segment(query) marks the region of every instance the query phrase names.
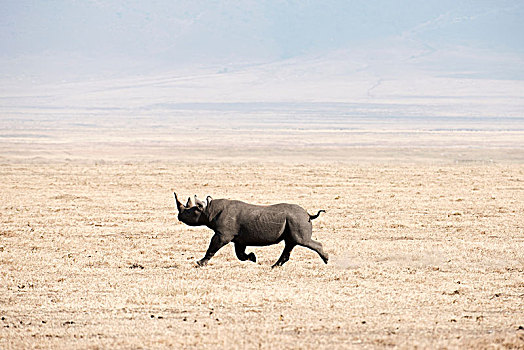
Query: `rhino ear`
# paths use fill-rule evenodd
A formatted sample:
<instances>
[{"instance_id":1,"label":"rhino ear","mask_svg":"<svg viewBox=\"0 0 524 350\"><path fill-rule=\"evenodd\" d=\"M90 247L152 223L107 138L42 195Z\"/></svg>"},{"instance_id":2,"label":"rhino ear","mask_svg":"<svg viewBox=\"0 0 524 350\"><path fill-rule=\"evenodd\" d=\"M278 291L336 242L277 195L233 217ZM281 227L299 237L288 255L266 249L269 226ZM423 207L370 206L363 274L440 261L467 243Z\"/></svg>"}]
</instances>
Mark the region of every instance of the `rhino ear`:
<instances>
[{"instance_id":1,"label":"rhino ear","mask_svg":"<svg viewBox=\"0 0 524 350\"><path fill-rule=\"evenodd\" d=\"M190 208L193 207L193 204L191 200L191 197L188 197L188 200L186 204L186 208Z\"/></svg>"},{"instance_id":2,"label":"rhino ear","mask_svg":"<svg viewBox=\"0 0 524 350\"><path fill-rule=\"evenodd\" d=\"M196 205L202 209L204 209L206 205L204 202L200 201L197 197L197 195L195 195L195 201Z\"/></svg>"},{"instance_id":3,"label":"rhino ear","mask_svg":"<svg viewBox=\"0 0 524 350\"><path fill-rule=\"evenodd\" d=\"M206 198L207 204L208 206L210 204L213 199L209 194Z\"/></svg>"}]
</instances>

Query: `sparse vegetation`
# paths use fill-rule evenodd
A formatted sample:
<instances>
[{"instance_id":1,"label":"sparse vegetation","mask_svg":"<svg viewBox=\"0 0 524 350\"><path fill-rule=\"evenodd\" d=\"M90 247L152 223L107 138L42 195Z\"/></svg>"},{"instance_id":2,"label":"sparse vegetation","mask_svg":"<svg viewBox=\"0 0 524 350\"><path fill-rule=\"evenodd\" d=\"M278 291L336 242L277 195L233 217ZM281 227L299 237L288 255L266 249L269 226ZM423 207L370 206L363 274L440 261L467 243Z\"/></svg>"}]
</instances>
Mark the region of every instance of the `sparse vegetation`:
<instances>
[{"instance_id":1,"label":"sparse vegetation","mask_svg":"<svg viewBox=\"0 0 524 350\"><path fill-rule=\"evenodd\" d=\"M4 349L33 348L211 348L280 348L415 347L523 347L524 239L522 187L524 168L518 164L457 164L439 165L417 164L331 164L328 169L321 163L300 164L264 163L163 162L159 163L25 162L3 160L1 165L0 298L0 347ZM291 260L282 268L269 268L281 253L282 245L247 249L256 253L259 263L238 262L232 247L221 249L207 268L195 268L195 261L205 254L211 233L208 229L183 225L176 220L172 190L237 199L266 204L287 201L313 211L321 203L328 213L315 221L314 237L322 241L332 260L325 266L311 250L295 249Z\"/></svg>"}]
</instances>

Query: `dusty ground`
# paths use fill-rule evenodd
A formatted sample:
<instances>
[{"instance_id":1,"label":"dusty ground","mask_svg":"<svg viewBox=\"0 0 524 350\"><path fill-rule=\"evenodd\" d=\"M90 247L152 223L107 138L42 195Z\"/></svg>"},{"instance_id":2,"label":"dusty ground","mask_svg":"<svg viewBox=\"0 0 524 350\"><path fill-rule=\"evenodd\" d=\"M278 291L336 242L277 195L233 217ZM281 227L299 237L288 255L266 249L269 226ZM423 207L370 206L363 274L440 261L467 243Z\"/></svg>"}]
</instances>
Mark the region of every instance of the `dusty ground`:
<instances>
[{"instance_id":1,"label":"dusty ground","mask_svg":"<svg viewBox=\"0 0 524 350\"><path fill-rule=\"evenodd\" d=\"M0 160L0 225L0 349L39 348L299 348L425 347L430 348L524 348L524 167L521 162L368 162L326 162L236 161L200 161L118 162L25 160L7 155ZM225 246L205 268L195 268L195 261L203 256L212 233L206 228L190 228L175 220L172 190L185 197L192 195L232 198L260 204L285 201L300 204L311 213L324 208L328 212L314 222L314 237L322 242L331 259L326 266L315 253L299 246L293 252L290 260L283 268L271 269L283 246L247 249L256 253L258 263L237 261L232 246Z\"/></svg>"}]
</instances>

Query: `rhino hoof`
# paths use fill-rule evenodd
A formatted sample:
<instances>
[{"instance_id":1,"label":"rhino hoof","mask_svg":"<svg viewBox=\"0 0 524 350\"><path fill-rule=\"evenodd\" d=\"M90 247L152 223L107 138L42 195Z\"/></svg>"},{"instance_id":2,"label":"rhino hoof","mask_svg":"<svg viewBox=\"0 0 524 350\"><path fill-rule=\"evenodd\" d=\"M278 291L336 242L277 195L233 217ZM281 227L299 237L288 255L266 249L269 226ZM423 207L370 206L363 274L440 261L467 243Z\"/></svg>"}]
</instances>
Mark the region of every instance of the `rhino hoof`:
<instances>
[{"instance_id":1,"label":"rhino hoof","mask_svg":"<svg viewBox=\"0 0 524 350\"><path fill-rule=\"evenodd\" d=\"M201 260L200 260L196 262L197 266L195 267L202 267L206 265L207 265L207 261L203 259Z\"/></svg>"},{"instance_id":2,"label":"rhino hoof","mask_svg":"<svg viewBox=\"0 0 524 350\"><path fill-rule=\"evenodd\" d=\"M248 256L248 260L256 263L257 259L256 261L256 257L254 253L250 253Z\"/></svg>"}]
</instances>

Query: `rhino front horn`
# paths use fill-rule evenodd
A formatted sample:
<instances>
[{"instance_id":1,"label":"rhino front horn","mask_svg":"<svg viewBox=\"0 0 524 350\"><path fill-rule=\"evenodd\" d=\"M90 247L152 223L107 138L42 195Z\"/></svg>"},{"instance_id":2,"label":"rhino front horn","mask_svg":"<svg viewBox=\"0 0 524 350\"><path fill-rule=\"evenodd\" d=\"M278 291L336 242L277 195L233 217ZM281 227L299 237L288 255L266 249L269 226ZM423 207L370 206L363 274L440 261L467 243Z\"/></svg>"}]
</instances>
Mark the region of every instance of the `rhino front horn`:
<instances>
[{"instance_id":1,"label":"rhino front horn","mask_svg":"<svg viewBox=\"0 0 524 350\"><path fill-rule=\"evenodd\" d=\"M185 208L183 204L179 201L175 192L174 191L174 195L177 208L179 212L180 213L185 210Z\"/></svg>"}]
</instances>

